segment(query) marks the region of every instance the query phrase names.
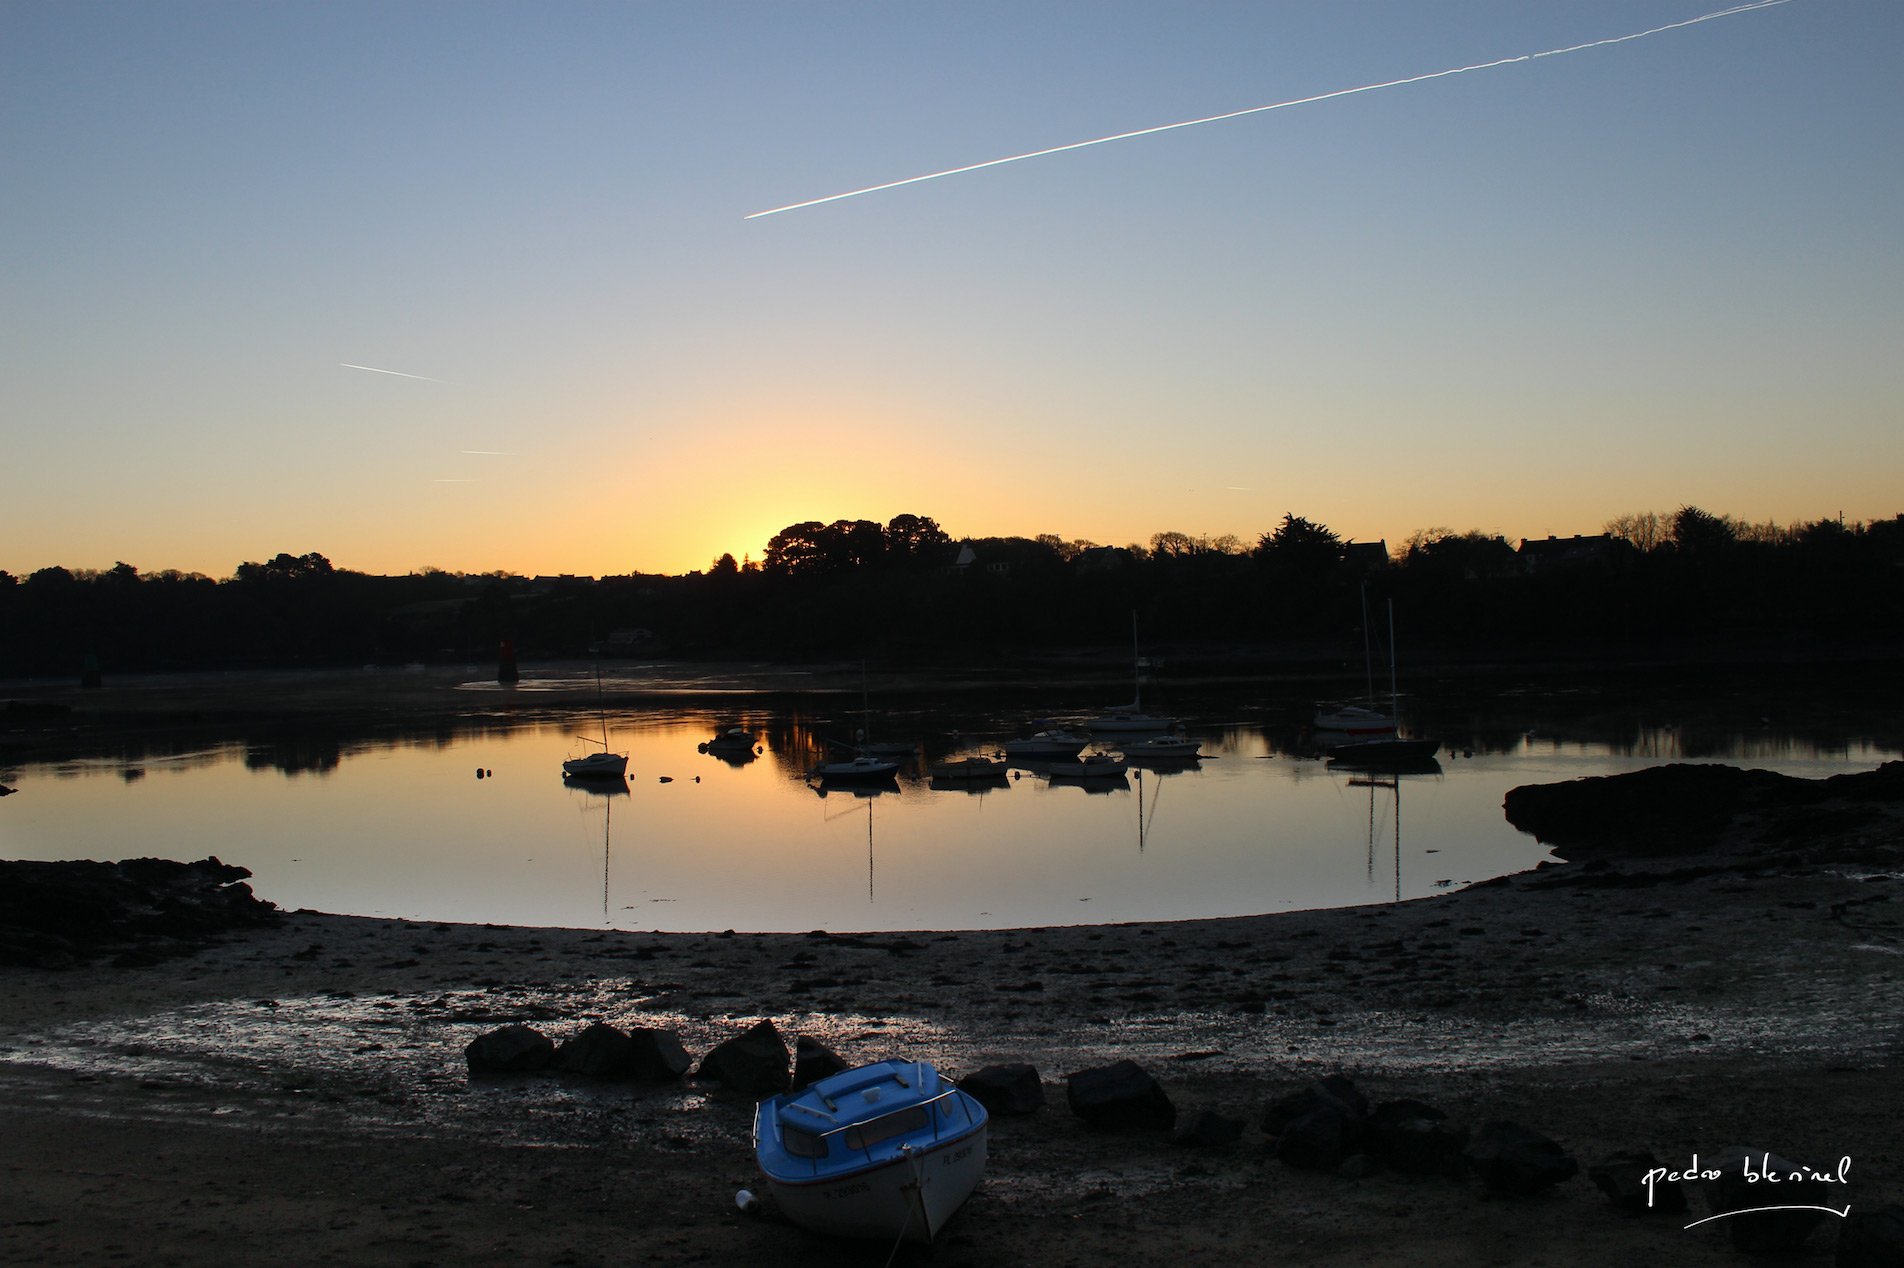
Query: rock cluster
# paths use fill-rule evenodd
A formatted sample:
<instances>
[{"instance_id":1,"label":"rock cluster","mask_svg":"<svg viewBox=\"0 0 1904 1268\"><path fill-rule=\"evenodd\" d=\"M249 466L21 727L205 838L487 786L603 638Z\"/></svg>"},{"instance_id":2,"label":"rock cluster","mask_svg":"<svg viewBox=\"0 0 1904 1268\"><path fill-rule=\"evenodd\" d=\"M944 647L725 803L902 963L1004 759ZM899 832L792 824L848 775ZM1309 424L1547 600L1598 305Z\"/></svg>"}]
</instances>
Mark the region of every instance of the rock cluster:
<instances>
[{"instance_id":1,"label":"rock cluster","mask_svg":"<svg viewBox=\"0 0 1904 1268\"><path fill-rule=\"evenodd\" d=\"M137 967L197 951L230 931L276 923L282 916L275 904L258 899L244 882L252 873L212 857L192 863L146 858L117 861L0 861L0 964L61 970L109 955L117 966Z\"/></svg>"},{"instance_id":2,"label":"rock cluster","mask_svg":"<svg viewBox=\"0 0 1904 1268\"><path fill-rule=\"evenodd\" d=\"M628 1032L604 1023L594 1023L557 1046L553 1040L527 1024L514 1024L481 1035L466 1046L464 1053L470 1074L522 1074L549 1070L618 1080L669 1081L684 1076L692 1062L676 1034L670 1030L638 1028Z\"/></svg>"}]
</instances>

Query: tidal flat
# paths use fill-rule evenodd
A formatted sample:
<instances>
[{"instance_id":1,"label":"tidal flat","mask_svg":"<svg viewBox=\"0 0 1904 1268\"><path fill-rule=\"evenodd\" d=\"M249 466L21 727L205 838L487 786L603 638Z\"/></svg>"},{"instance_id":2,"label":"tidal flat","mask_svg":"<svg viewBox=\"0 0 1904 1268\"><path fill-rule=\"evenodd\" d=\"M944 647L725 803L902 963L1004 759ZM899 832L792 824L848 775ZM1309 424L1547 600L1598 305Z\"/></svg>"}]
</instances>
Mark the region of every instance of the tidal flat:
<instances>
[{"instance_id":1,"label":"tidal flat","mask_svg":"<svg viewBox=\"0 0 1904 1268\"><path fill-rule=\"evenodd\" d=\"M1829 838L1777 849L1729 837L1693 855L1571 863L1413 902L1222 920L908 934L657 934L424 923L304 912L149 966L0 969L0 1109L9 1182L0 1193L0 1256L10 1263L357 1264L883 1263L888 1248L835 1243L736 1212L732 1193L754 1182L748 1102L710 1084L634 1085L550 1076L471 1079L461 1049L476 1034L522 1019L560 1039L594 1020L676 1028L696 1056L764 1017L862 1062L903 1054L959 1073L996 1060L1036 1063L1051 1103L1034 1117L996 1120L987 1180L932 1253L933 1264L1713 1264L1738 1262L1722 1221L1685 1230L1692 1215L1619 1215L1582 1176L1535 1198L1491 1198L1473 1181L1382 1172L1354 1180L1274 1160L1254 1123L1265 1103L1326 1073L1347 1072L1372 1100L1414 1096L1472 1125L1507 1118L1548 1134L1585 1166L1621 1149L1645 1148L1672 1164L1742 1143L1825 1169L1851 1158L1846 1201L1859 1208L1904 1198L1904 1162L1896 1150L1904 910L1894 863L1898 819L1889 811L1840 852ZM1244 1140L1221 1149L1174 1148L1165 1133L1088 1131L1064 1109L1063 1074L1127 1056L1157 1076L1180 1111L1215 1108L1250 1120Z\"/></svg>"}]
</instances>

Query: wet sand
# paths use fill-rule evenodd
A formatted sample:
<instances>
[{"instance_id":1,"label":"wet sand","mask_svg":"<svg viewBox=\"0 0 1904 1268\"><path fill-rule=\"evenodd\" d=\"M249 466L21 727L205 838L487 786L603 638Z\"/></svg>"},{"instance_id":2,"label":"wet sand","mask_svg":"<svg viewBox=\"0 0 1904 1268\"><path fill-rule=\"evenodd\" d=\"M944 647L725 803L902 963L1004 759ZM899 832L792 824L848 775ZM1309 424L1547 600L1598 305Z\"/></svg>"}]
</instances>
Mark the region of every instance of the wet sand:
<instances>
[{"instance_id":1,"label":"wet sand","mask_svg":"<svg viewBox=\"0 0 1904 1268\"><path fill-rule=\"evenodd\" d=\"M1383 1173L1357 1180L1296 1170L1269 1157L1254 1121L1264 1102L1322 1073L1347 1070L1373 1099L1417 1096L1471 1124L1510 1118L1554 1136L1585 1165L1619 1149L1649 1148L1670 1165L1743 1143L1818 1166L1853 1158L1847 1201L1862 1207L1904 1199L1904 1159L1897 1147L1904 926L1898 879L1865 866L1754 868L1734 860L1703 876L1606 886L1573 864L1411 903L1216 921L917 935L663 935L425 924L307 913L153 968L0 969L0 1128L8 1183L0 1187L0 1262L357 1264L884 1263L888 1248L837 1243L738 1214L731 1195L756 1180L748 1138L751 1104L713 1087L609 1084L547 1076L471 1081L460 1052L475 1034L524 1018L559 1039L592 1020L677 1027L695 1054L767 1015L789 1036L815 1034L855 1062L904 1053L958 1072L1001 1059L1038 1064L1052 1102L1035 1118L996 1121L987 1180L932 1253L932 1264L1696 1264L1737 1262L1722 1222L1683 1231L1692 1216L1619 1216L1582 1175L1539 1199L1488 1199L1477 1183ZM1180 1111L1215 1107L1251 1120L1243 1142L1217 1150L1176 1149L1161 1134L1087 1132L1063 1108L1063 1073L1128 1055L1161 1079ZM1821 1260L1836 1228L1821 1228L1811 1242Z\"/></svg>"}]
</instances>

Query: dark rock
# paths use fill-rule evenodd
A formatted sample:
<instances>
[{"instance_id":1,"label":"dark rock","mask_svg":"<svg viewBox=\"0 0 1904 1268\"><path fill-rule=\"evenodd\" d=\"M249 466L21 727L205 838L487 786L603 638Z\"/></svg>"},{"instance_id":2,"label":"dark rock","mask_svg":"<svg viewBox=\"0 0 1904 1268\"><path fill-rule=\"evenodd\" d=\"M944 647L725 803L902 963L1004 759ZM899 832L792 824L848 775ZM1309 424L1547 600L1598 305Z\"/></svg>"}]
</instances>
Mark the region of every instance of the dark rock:
<instances>
[{"instance_id":1,"label":"dark rock","mask_svg":"<svg viewBox=\"0 0 1904 1268\"><path fill-rule=\"evenodd\" d=\"M1720 765L1674 764L1618 775L1515 788L1506 795L1504 810L1509 823L1546 843L1563 847L1570 858L1592 852L1639 854L1697 853L1716 844L1740 815L1816 805L1824 802L1877 803L1904 800L1904 762L1886 762L1876 770L1813 780Z\"/></svg>"},{"instance_id":2,"label":"dark rock","mask_svg":"<svg viewBox=\"0 0 1904 1268\"><path fill-rule=\"evenodd\" d=\"M1385 1165L1405 1173L1425 1175L1458 1172L1465 1168L1463 1152L1469 1140L1466 1128L1451 1122L1443 1111L1419 1101L1405 1098L1376 1105L1363 1129L1366 1150Z\"/></svg>"},{"instance_id":3,"label":"dark rock","mask_svg":"<svg viewBox=\"0 0 1904 1268\"><path fill-rule=\"evenodd\" d=\"M666 1029L636 1028L630 1032L630 1051L627 1067L628 1077L645 1081L664 1082L679 1079L691 1069L692 1061L675 1031Z\"/></svg>"},{"instance_id":4,"label":"dark rock","mask_svg":"<svg viewBox=\"0 0 1904 1268\"><path fill-rule=\"evenodd\" d=\"M1094 1127L1169 1130L1175 1125L1176 1112L1164 1089L1134 1061L1122 1060L1109 1066L1084 1070L1066 1075L1068 1103L1073 1113Z\"/></svg>"},{"instance_id":5,"label":"dark rock","mask_svg":"<svg viewBox=\"0 0 1904 1268\"><path fill-rule=\"evenodd\" d=\"M1305 1115L1321 1110L1333 1112L1347 1124L1359 1123L1368 1113L1368 1102L1346 1075L1334 1074L1319 1080L1310 1086L1271 1102L1265 1109L1260 1121L1261 1128L1267 1135L1279 1136L1288 1124Z\"/></svg>"},{"instance_id":6,"label":"dark rock","mask_svg":"<svg viewBox=\"0 0 1904 1268\"><path fill-rule=\"evenodd\" d=\"M1347 1179L1360 1179L1376 1173L1380 1168L1380 1164L1376 1159L1365 1153L1357 1153L1345 1158L1337 1169L1337 1174Z\"/></svg>"},{"instance_id":7,"label":"dark rock","mask_svg":"<svg viewBox=\"0 0 1904 1268\"><path fill-rule=\"evenodd\" d=\"M1873 1211L1853 1211L1846 1219L1838 1238L1835 1261L1837 1268L1904 1268L1904 1205L1891 1204Z\"/></svg>"},{"instance_id":8,"label":"dark rock","mask_svg":"<svg viewBox=\"0 0 1904 1268\"><path fill-rule=\"evenodd\" d=\"M1007 1063L984 1067L959 1079L957 1085L980 1103L991 1114L1007 1116L1033 1114L1045 1105L1045 1094L1036 1066L1023 1063Z\"/></svg>"},{"instance_id":9,"label":"dark rock","mask_svg":"<svg viewBox=\"0 0 1904 1268\"><path fill-rule=\"evenodd\" d=\"M633 1042L627 1034L614 1026L596 1022L561 1044L556 1054L556 1065L562 1072L603 1077L622 1077L632 1054Z\"/></svg>"},{"instance_id":10,"label":"dark rock","mask_svg":"<svg viewBox=\"0 0 1904 1268\"><path fill-rule=\"evenodd\" d=\"M847 1062L822 1042L808 1036L800 1036L796 1044L792 1088L798 1090L829 1076L851 1068Z\"/></svg>"},{"instance_id":11,"label":"dark rock","mask_svg":"<svg viewBox=\"0 0 1904 1268\"><path fill-rule=\"evenodd\" d=\"M709 1052L693 1075L694 1080L717 1080L733 1091L759 1099L791 1089L790 1059L786 1044L770 1020L762 1020L739 1037L725 1041Z\"/></svg>"},{"instance_id":12,"label":"dark rock","mask_svg":"<svg viewBox=\"0 0 1904 1268\"><path fill-rule=\"evenodd\" d=\"M1724 1149L1710 1169L1720 1172L1717 1179L1704 1181L1706 1202L1714 1215L1776 1204L1787 1205L1843 1206L1836 1200L1843 1187L1814 1178L1809 1169L1761 1149L1733 1146ZM1752 1253L1785 1252L1799 1250L1813 1230L1825 1219L1825 1212L1812 1210L1778 1210L1736 1215L1725 1220L1735 1249Z\"/></svg>"},{"instance_id":13,"label":"dark rock","mask_svg":"<svg viewBox=\"0 0 1904 1268\"><path fill-rule=\"evenodd\" d=\"M159 859L128 859L117 863L85 861L0 861L0 964L61 966L82 963L107 954L129 955L128 963L148 963L164 957L192 953L227 931L276 924L282 916L274 904L257 899L245 881L252 873L211 857L191 864Z\"/></svg>"},{"instance_id":14,"label":"dark rock","mask_svg":"<svg viewBox=\"0 0 1904 1268\"><path fill-rule=\"evenodd\" d=\"M1312 1170L1335 1171L1355 1150L1356 1136L1350 1123L1334 1108L1324 1107L1305 1113L1284 1125L1275 1138L1275 1156L1289 1165Z\"/></svg>"},{"instance_id":15,"label":"dark rock","mask_svg":"<svg viewBox=\"0 0 1904 1268\"><path fill-rule=\"evenodd\" d=\"M1231 1144L1241 1138L1246 1125L1243 1119L1226 1116L1209 1110L1200 1110L1192 1113L1178 1124L1173 1134L1173 1144L1180 1147L1217 1147Z\"/></svg>"},{"instance_id":16,"label":"dark rock","mask_svg":"<svg viewBox=\"0 0 1904 1268\"><path fill-rule=\"evenodd\" d=\"M1661 1212L1682 1213L1689 1208L1682 1185L1676 1181L1668 1181L1660 1174L1649 1187L1647 1175L1667 1170L1650 1151L1638 1150L1617 1153L1588 1168L1589 1179L1604 1192L1615 1208L1635 1213Z\"/></svg>"},{"instance_id":17,"label":"dark rock","mask_svg":"<svg viewBox=\"0 0 1904 1268\"><path fill-rule=\"evenodd\" d=\"M1464 1153L1469 1165L1493 1191L1512 1195L1528 1195L1541 1192L1575 1175L1579 1169L1577 1162L1556 1142L1540 1133L1511 1122L1497 1121L1484 1124Z\"/></svg>"},{"instance_id":18,"label":"dark rock","mask_svg":"<svg viewBox=\"0 0 1904 1268\"><path fill-rule=\"evenodd\" d=\"M514 1024L485 1034L470 1042L464 1050L470 1074L526 1073L546 1069L555 1062L556 1050L553 1041L533 1028L522 1024Z\"/></svg>"}]
</instances>

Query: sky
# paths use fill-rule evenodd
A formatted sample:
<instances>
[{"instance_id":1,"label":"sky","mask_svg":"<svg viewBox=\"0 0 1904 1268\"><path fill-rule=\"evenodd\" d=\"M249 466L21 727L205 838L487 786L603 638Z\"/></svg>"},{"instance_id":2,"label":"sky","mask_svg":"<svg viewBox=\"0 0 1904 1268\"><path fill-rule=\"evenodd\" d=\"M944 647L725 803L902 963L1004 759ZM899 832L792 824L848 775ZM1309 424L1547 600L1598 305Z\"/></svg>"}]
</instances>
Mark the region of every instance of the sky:
<instances>
[{"instance_id":1,"label":"sky","mask_svg":"<svg viewBox=\"0 0 1904 1268\"><path fill-rule=\"evenodd\" d=\"M241 560L314 550L362 571L683 572L726 552L758 557L776 529L801 520L931 515L956 536L1054 533L1121 545L1163 530L1254 538L1292 511L1363 541L1440 525L1523 536L1595 532L1614 514L1692 504L1759 522L1904 512L1904 6L1885 0L1797 0L1628 42L1058 154L751 220L748 213L1004 155L1638 31L1722 8L1721 0L1339 0L1305 3L376 4L0 4L0 463L0 570L132 565L229 575Z\"/></svg>"}]
</instances>

